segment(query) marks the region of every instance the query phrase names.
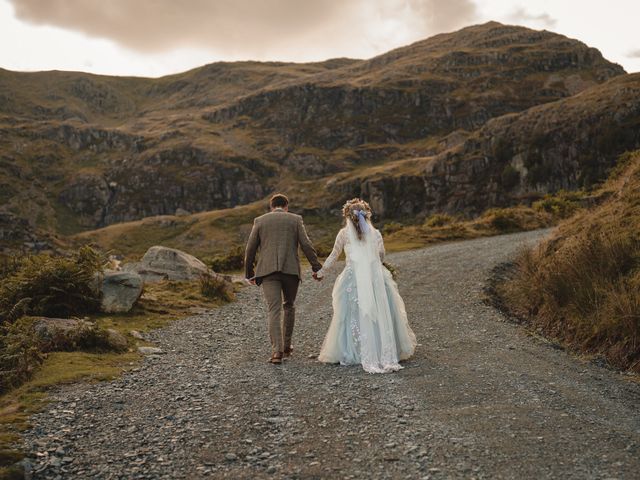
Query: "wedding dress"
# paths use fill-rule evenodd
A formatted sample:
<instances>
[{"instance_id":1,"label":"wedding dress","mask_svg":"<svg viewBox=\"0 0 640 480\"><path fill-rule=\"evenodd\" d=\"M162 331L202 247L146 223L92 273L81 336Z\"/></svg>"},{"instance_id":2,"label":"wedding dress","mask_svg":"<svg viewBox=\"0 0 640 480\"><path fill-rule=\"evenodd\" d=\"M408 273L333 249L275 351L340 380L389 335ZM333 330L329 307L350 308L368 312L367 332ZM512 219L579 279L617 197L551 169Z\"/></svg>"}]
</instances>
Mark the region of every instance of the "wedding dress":
<instances>
[{"instance_id":1,"label":"wedding dress","mask_svg":"<svg viewBox=\"0 0 640 480\"><path fill-rule=\"evenodd\" d=\"M382 236L367 220L366 230L362 239L358 238L356 229L351 221L347 219L347 225L338 233L333 250L317 276L322 277L335 263L343 249L346 256L346 266L337 278L333 290L333 317L318 358L321 362L348 365L361 364L364 370L370 373L383 373L397 371L403 367L398 363L414 354L416 338L408 323L405 306L390 272L382 264L385 254Z\"/></svg>"}]
</instances>

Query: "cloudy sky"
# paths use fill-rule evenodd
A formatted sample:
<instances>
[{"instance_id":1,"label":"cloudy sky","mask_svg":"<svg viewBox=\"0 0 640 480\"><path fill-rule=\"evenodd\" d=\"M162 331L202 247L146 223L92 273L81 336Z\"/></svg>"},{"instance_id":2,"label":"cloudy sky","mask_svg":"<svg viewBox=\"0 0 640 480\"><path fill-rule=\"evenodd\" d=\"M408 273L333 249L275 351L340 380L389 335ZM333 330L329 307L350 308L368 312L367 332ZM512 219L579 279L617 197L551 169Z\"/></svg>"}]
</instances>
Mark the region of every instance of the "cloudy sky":
<instances>
[{"instance_id":1,"label":"cloudy sky","mask_svg":"<svg viewBox=\"0 0 640 480\"><path fill-rule=\"evenodd\" d=\"M435 34L490 20L555 31L580 40L601 50L607 59L620 63L629 72L640 71L640 36L637 31L640 14L640 0L610 0L606 2L584 0L0 0L0 68L25 71L58 69L120 75L161 76L220 60L247 60L317 61L333 57L366 58Z\"/></svg>"}]
</instances>

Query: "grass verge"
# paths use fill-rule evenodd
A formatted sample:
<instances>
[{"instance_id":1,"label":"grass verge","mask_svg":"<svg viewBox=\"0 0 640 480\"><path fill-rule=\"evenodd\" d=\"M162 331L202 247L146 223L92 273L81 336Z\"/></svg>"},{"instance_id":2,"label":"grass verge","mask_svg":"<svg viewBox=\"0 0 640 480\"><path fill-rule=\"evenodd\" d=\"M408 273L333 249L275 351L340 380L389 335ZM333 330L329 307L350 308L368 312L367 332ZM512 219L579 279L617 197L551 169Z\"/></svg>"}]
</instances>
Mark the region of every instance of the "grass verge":
<instances>
[{"instance_id":1,"label":"grass verge","mask_svg":"<svg viewBox=\"0 0 640 480\"><path fill-rule=\"evenodd\" d=\"M101 314L90 317L100 326L114 329L128 337L131 347L126 353L103 353L76 351L72 352L52 352L47 354L41 366L26 383L0 397L0 478L23 478L23 473L15 465L23 456L20 445L20 432L29 428L29 416L45 408L47 401L47 392L51 387L79 381L97 381L113 379L126 370L135 366L141 358L135 347L137 340L132 336L132 331L142 332L161 327L173 320L193 314L199 309L216 308L227 301L216 297L207 296L207 291L202 292L202 285L198 282L183 282L165 281L160 283L147 285L140 300L131 312L122 314Z\"/></svg>"},{"instance_id":2,"label":"grass verge","mask_svg":"<svg viewBox=\"0 0 640 480\"><path fill-rule=\"evenodd\" d=\"M572 351L603 360L611 367L640 374L640 152L622 157L619 166L598 193L605 201L593 208L583 210L573 217L561 223L552 237L535 248L521 252L516 261L515 269L507 280L497 286L496 291L508 311L526 323L537 332L552 339Z\"/></svg>"}]
</instances>

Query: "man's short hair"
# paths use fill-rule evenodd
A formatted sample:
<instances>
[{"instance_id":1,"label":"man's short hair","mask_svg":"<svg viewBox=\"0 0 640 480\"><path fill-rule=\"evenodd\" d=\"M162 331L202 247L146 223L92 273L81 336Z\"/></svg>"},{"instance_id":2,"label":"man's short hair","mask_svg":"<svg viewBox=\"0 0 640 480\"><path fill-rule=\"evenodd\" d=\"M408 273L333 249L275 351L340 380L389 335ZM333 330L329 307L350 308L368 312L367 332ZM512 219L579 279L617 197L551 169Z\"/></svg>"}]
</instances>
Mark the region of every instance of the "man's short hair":
<instances>
[{"instance_id":1,"label":"man's short hair","mask_svg":"<svg viewBox=\"0 0 640 480\"><path fill-rule=\"evenodd\" d=\"M271 208L283 208L287 206L288 206L289 201L287 197L283 194L276 194L272 196L270 200L270 204Z\"/></svg>"}]
</instances>

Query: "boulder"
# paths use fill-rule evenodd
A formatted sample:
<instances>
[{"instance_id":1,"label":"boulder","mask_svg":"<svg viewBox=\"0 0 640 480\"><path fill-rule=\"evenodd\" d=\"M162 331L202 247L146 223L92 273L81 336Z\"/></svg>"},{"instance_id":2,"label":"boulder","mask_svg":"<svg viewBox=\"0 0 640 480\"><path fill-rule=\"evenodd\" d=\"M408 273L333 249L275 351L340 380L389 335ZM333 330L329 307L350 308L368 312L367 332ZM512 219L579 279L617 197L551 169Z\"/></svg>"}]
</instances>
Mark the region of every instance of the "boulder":
<instances>
[{"instance_id":1,"label":"boulder","mask_svg":"<svg viewBox=\"0 0 640 480\"><path fill-rule=\"evenodd\" d=\"M66 351L90 349L103 349L119 351L124 351L129 347L125 336L113 329L102 329L92 322L82 319L70 319L39 317L34 320L33 326L36 337L42 351Z\"/></svg>"},{"instance_id":2,"label":"boulder","mask_svg":"<svg viewBox=\"0 0 640 480\"><path fill-rule=\"evenodd\" d=\"M143 281L142 277L135 272L113 271L105 271L103 275L101 286L102 294L102 302L101 307L102 311L109 313L124 312L129 312L142 293Z\"/></svg>"},{"instance_id":3,"label":"boulder","mask_svg":"<svg viewBox=\"0 0 640 480\"><path fill-rule=\"evenodd\" d=\"M43 317L39 317L34 323L34 330L38 339L43 342L47 343L52 342L57 338L61 336L64 337L68 336L70 332L85 328L92 328L93 324L87 320L79 319L67 319Z\"/></svg>"},{"instance_id":4,"label":"boulder","mask_svg":"<svg viewBox=\"0 0 640 480\"><path fill-rule=\"evenodd\" d=\"M179 250L161 246L153 246L147 250L141 261L141 262L125 265L123 270L136 272L143 278L144 282L157 282L163 280L197 280L202 274L218 275L213 272L201 261L195 257Z\"/></svg>"},{"instance_id":5,"label":"boulder","mask_svg":"<svg viewBox=\"0 0 640 480\"><path fill-rule=\"evenodd\" d=\"M111 348L118 351L125 351L128 347L128 343L127 339L124 335L117 331L113 329L106 329L107 335L107 341Z\"/></svg>"}]
</instances>

